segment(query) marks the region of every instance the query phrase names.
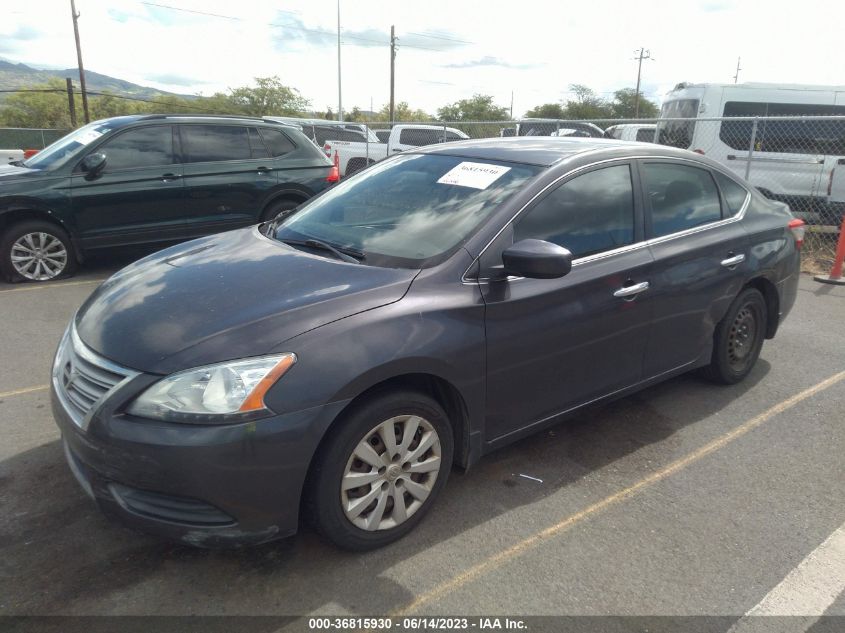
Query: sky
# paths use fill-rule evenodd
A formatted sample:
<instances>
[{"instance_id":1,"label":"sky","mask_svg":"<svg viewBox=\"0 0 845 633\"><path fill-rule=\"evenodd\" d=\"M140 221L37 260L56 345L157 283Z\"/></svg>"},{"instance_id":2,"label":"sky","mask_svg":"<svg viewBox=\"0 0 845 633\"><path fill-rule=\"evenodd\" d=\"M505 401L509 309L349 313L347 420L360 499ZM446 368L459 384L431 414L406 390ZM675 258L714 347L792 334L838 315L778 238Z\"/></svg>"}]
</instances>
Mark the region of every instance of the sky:
<instances>
[{"instance_id":1,"label":"sky","mask_svg":"<svg viewBox=\"0 0 845 633\"><path fill-rule=\"evenodd\" d=\"M672 2L616 0L567 1L371 0L340 0L342 101L344 108L379 109L389 101L389 32L394 24L398 40L395 99L434 114L439 107L478 93L492 95L498 105L513 109L515 117L536 105L572 99L570 84L585 84L607 99L616 89L635 86L637 74L636 50L644 46L652 58L642 63L642 91L657 103L678 81L732 83L738 56L741 60L740 81L817 84L845 84L845 60L841 43L845 3L834 0L676 0ZM337 0L154 0L76 0L85 68L166 91L206 95L251 83L253 77L275 75L309 99L314 110L338 107ZM0 0L0 58L40 67L65 68L77 65L69 0Z\"/></svg>"}]
</instances>

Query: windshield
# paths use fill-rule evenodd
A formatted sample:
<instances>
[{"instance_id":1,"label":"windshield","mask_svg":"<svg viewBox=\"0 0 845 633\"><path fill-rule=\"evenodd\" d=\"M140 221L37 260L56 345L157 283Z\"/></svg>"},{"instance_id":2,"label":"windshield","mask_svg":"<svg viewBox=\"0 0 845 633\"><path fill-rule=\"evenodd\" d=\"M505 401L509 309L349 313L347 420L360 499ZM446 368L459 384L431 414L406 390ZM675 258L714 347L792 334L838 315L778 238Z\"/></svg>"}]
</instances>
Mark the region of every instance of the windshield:
<instances>
[{"instance_id":1,"label":"windshield","mask_svg":"<svg viewBox=\"0 0 845 633\"><path fill-rule=\"evenodd\" d=\"M540 171L541 167L430 154L404 154L390 161L378 164L329 190L289 218L275 230L275 239L297 241L317 239L341 248L354 249L364 254L363 263L381 266L417 268L440 261L455 251L498 206Z\"/></svg>"},{"instance_id":2,"label":"windshield","mask_svg":"<svg viewBox=\"0 0 845 633\"><path fill-rule=\"evenodd\" d=\"M35 169L46 169L61 165L69 158L77 153L80 148L88 145L113 129L106 123L101 121L88 124L61 138L22 163L25 167Z\"/></svg>"},{"instance_id":3,"label":"windshield","mask_svg":"<svg viewBox=\"0 0 845 633\"><path fill-rule=\"evenodd\" d=\"M681 99L664 103L661 110L660 119L690 119L686 121L657 121L657 142L661 144L686 149L691 146L694 134L699 105L699 99Z\"/></svg>"}]
</instances>

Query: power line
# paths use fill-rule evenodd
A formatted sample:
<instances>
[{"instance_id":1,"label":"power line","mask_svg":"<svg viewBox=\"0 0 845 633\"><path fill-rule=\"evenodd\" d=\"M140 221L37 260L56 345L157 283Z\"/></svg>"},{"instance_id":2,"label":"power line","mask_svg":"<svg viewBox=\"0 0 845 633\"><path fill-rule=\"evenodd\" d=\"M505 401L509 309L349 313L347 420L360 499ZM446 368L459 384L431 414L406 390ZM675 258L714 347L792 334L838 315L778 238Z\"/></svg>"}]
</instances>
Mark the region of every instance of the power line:
<instances>
[{"instance_id":1,"label":"power line","mask_svg":"<svg viewBox=\"0 0 845 633\"><path fill-rule=\"evenodd\" d=\"M460 43L467 44L475 44L472 42L455 38L439 35L430 34L415 32L407 32L408 35L413 35L427 38L438 39Z\"/></svg>"}]
</instances>

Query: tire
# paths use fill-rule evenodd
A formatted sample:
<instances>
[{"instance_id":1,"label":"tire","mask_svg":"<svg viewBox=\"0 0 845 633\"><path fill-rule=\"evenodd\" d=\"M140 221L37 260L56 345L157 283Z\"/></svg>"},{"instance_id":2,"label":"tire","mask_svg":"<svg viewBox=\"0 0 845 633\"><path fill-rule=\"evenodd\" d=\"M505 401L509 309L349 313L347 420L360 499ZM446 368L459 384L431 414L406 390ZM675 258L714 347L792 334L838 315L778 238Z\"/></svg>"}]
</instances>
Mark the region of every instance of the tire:
<instances>
[{"instance_id":1,"label":"tire","mask_svg":"<svg viewBox=\"0 0 845 633\"><path fill-rule=\"evenodd\" d=\"M368 165L365 159L360 159L356 158L350 160L347 165L345 176L346 177L350 176L359 171L367 167Z\"/></svg>"},{"instance_id":2,"label":"tire","mask_svg":"<svg viewBox=\"0 0 845 633\"><path fill-rule=\"evenodd\" d=\"M10 282L41 282L71 276L77 269L77 260L70 239L66 232L56 225L48 222L35 220L22 222L13 225L7 229L0 240L0 270Z\"/></svg>"},{"instance_id":3,"label":"tire","mask_svg":"<svg viewBox=\"0 0 845 633\"><path fill-rule=\"evenodd\" d=\"M428 396L412 391L396 391L382 394L367 401L353 410L330 431L332 435L317 457L310 477L309 502L311 518L318 532L341 548L357 551L374 549L398 540L415 528L429 509L447 481L453 454L452 430L443 408ZM389 450L384 438L391 421L395 447ZM344 490L344 479L347 486L357 478L360 484Z\"/></svg>"},{"instance_id":4,"label":"tire","mask_svg":"<svg viewBox=\"0 0 845 633\"><path fill-rule=\"evenodd\" d=\"M276 219L278 216L283 214L288 215L303 202L299 200L287 199L283 199L272 203L262 212L261 221L264 222Z\"/></svg>"},{"instance_id":5,"label":"tire","mask_svg":"<svg viewBox=\"0 0 845 633\"><path fill-rule=\"evenodd\" d=\"M735 384L743 380L753 368L759 356L764 341L767 321L767 307L763 295L755 288L746 288L734 299L725 316L717 326L714 335L714 346L710 365L704 368L703 373L711 381L722 384Z\"/></svg>"}]
</instances>

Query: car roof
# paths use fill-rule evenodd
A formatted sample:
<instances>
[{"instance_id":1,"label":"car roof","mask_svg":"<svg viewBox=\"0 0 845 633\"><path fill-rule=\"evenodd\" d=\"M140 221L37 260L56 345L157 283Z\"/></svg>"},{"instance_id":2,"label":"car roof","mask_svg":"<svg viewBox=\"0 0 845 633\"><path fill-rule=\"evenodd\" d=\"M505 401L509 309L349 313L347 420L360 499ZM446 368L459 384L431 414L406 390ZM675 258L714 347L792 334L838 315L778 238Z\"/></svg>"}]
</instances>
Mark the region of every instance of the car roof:
<instances>
[{"instance_id":1,"label":"car roof","mask_svg":"<svg viewBox=\"0 0 845 633\"><path fill-rule=\"evenodd\" d=\"M166 120L195 123L226 123L255 125L260 124L295 127L280 121L276 121L242 115L224 115L158 114L144 114L142 115L128 115L109 118L104 120L109 122L114 127L120 127L143 121Z\"/></svg>"},{"instance_id":2,"label":"car roof","mask_svg":"<svg viewBox=\"0 0 845 633\"><path fill-rule=\"evenodd\" d=\"M434 145L413 150L419 153L449 155L486 160L497 160L541 166L550 166L572 157L590 152L601 153L603 158L622 158L635 155L674 158L690 158L703 159L700 155L688 151L650 143L640 143L615 139L595 138L547 137L534 136L530 137L502 137L451 142L446 144Z\"/></svg>"}]
</instances>

